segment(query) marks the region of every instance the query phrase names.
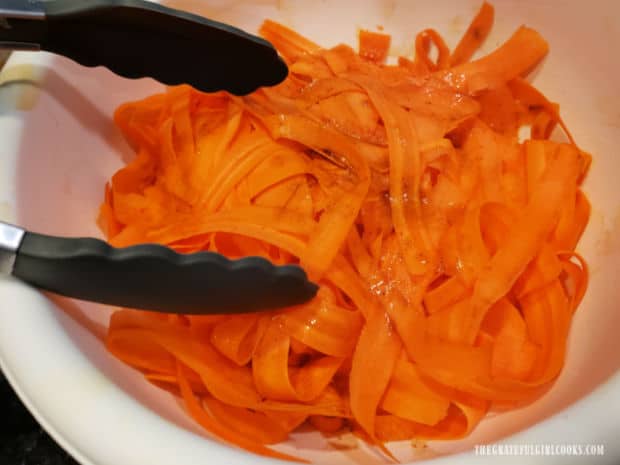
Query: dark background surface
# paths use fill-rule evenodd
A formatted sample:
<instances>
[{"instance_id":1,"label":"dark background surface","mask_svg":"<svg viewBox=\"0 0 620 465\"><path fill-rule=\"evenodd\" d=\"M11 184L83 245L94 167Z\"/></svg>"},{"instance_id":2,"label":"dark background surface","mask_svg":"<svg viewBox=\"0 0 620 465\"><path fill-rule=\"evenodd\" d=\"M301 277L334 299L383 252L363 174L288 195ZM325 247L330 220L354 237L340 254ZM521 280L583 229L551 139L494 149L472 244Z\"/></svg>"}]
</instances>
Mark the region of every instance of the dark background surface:
<instances>
[{"instance_id":1,"label":"dark background surface","mask_svg":"<svg viewBox=\"0 0 620 465\"><path fill-rule=\"evenodd\" d=\"M19 400L0 371L0 464L5 465L79 465L45 433Z\"/></svg>"}]
</instances>

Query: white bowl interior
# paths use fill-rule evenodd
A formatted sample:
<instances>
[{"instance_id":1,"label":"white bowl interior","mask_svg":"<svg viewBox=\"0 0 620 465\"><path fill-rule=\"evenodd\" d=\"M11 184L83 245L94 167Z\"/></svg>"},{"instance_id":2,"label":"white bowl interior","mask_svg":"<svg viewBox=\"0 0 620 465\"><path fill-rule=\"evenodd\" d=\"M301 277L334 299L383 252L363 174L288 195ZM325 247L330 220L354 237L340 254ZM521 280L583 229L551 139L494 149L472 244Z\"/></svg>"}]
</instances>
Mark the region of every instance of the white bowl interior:
<instances>
[{"instance_id":1,"label":"white bowl interior","mask_svg":"<svg viewBox=\"0 0 620 465\"><path fill-rule=\"evenodd\" d=\"M614 173L620 172L615 143L620 136L619 90L612 78L620 75L619 61L612 59L608 47L620 43L619 4L611 0L597 2L597 8L583 2L496 0L496 26L483 51L493 49L523 22L537 29L550 41L551 53L537 73L535 83L553 100L562 103L562 112L578 143L595 157L585 188L593 205L591 222L579 248L591 265L591 287L573 321L565 369L552 389L539 400L523 409L487 418L470 438L456 442L434 443L422 451L414 449L407 442L391 447L401 460L408 461L467 450L474 444L499 440L543 421L537 428L553 428L553 423L543 422L607 382L619 383L620 345L616 334L620 319L615 303L620 299L620 202ZM138 99L163 88L152 80L126 81L103 69L86 69L57 56L16 54L0 77L0 136L6 139L0 150L0 217L35 231L63 235L100 235L95 220L106 180L132 154L111 122L112 111L123 101ZM231 450L211 445L171 396L145 383L139 374L124 366L107 354L95 334L102 334L110 311L100 306L54 298L51 302L17 282L0 281L0 298L15 301L15 311L25 311L23 316L10 321L18 326L0 332L0 360L24 399L64 444L85 461L97 463L140 463L165 464L163 451L148 462L134 451L108 451L88 445L98 430L97 423L140 417L134 433L180 430L177 443L208 457L233 457ZM270 17L283 22L327 47L342 42L355 44L358 28L384 27L393 37L392 54L411 55L415 32L433 26L454 46L479 6L480 1L420 0L388 0L384 1L324 0L319 2L287 0L228 1L170 0L169 5L187 9L255 31L262 20ZM83 377L72 388L82 390L115 389L114 400L105 398L111 411L93 410L95 425L68 426L58 419L74 392L43 396L38 390L68 385L49 367L40 367L38 375L27 374L22 366L32 366L37 355L49 351L48 340L59 345L56 370L70 370L70 364L78 363ZM338 447L314 433L298 433L280 449L326 464L379 463L384 459L367 448L347 449L345 441ZM620 390L596 391L595 396L608 396L613 405L620 404ZM27 323L37 336L39 344L26 346ZM79 362L64 356L72 352L80 353ZM611 439L613 430L600 433ZM48 407L55 398L58 409ZM603 429L605 421L596 422Z\"/></svg>"}]
</instances>

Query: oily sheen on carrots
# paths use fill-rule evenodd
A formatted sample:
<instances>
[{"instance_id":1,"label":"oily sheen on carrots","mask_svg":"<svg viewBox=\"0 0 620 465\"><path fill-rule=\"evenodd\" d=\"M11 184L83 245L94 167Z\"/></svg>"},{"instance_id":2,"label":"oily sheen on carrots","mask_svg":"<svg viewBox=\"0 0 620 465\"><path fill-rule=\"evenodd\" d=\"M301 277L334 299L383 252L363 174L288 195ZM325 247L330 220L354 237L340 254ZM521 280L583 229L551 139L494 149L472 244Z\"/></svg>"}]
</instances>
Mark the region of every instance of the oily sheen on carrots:
<instances>
[{"instance_id":1,"label":"oily sheen on carrots","mask_svg":"<svg viewBox=\"0 0 620 465\"><path fill-rule=\"evenodd\" d=\"M344 44L327 50L276 22L266 21L259 32L276 46L290 67L290 76L281 84L239 99L224 93L204 94L185 86L170 88L164 93L120 106L114 119L137 155L108 182L99 220L113 246L152 242L165 244L180 252L217 251L230 257L263 256L277 264L299 263L321 287L316 299L304 305L266 313L229 316L174 316L124 309L112 314L106 345L117 358L142 371L149 381L180 396L196 422L222 439L259 454L288 458L267 446L280 442L303 423L328 434L348 428L372 443L406 439L455 439L469 434L490 409L515 407L537 397L562 369L570 321L587 287L587 268L574 249L588 221L590 206L580 187L591 158L574 144L548 140L560 120L559 108L524 79L549 51L540 33L522 26L500 48L481 58L470 60L492 27L494 9L486 3L453 53L434 29L423 30L415 40L415 56L386 65L390 36L362 31L359 53ZM527 128L528 138L518 137Z\"/></svg>"}]
</instances>

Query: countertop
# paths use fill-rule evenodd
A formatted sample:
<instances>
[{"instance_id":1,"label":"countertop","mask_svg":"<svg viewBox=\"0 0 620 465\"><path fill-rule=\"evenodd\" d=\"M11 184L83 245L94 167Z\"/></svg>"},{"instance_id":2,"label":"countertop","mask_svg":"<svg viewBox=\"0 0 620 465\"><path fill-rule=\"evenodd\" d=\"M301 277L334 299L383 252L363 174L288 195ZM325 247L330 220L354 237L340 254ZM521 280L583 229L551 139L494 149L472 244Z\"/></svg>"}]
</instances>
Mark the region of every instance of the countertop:
<instances>
[{"instance_id":1,"label":"countertop","mask_svg":"<svg viewBox=\"0 0 620 465\"><path fill-rule=\"evenodd\" d=\"M5 465L79 465L50 438L41 428L20 401L0 371L0 464Z\"/></svg>"}]
</instances>

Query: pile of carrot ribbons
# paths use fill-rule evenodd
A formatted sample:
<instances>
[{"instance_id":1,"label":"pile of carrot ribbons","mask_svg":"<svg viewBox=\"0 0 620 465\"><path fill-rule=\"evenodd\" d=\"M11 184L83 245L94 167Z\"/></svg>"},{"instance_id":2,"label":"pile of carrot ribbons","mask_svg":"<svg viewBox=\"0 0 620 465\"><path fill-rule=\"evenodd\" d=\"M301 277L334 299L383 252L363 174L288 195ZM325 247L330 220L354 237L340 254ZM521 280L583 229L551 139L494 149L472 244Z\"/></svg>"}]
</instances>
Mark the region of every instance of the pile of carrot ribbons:
<instances>
[{"instance_id":1,"label":"pile of carrot ribbons","mask_svg":"<svg viewBox=\"0 0 620 465\"><path fill-rule=\"evenodd\" d=\"M523 26L493 53L472 61L472 57L492 28L493 8L485 3L452 53L436 30L428 29L416 35L414 56L385 65L391 38L383 33L360 31L358 52L343 44L327 50L276 22L266 21L259 32L277 48L291 72L283 83L240 98L223 93L204 94L184 85L118 108L114 120L137 155L108 182L99 222L114 247L149 242L165 244L184 254L208 249L231 257L262 256L277 264L299 263L320 287L317 297L307 304L259 314L200 316L167 315L124 309L112 314L106 347L122 361L142 371L147 380L180 396L192 417L213 435L247 450L274 457L292 458L266 446L283 441L303 423L327 434L347 429L374 444L407 439L456 439L469 434L490 409L513 408L536 399L561 372L571 319L587 287L587 264L573 251L589 219L590 205L580 187L592 157L578 148L559 117L559 109L524 78L548 53L548 45L538 32ZM557 125L563 127L567 144L548 140Z\"/></svg>"}]
</instances>

